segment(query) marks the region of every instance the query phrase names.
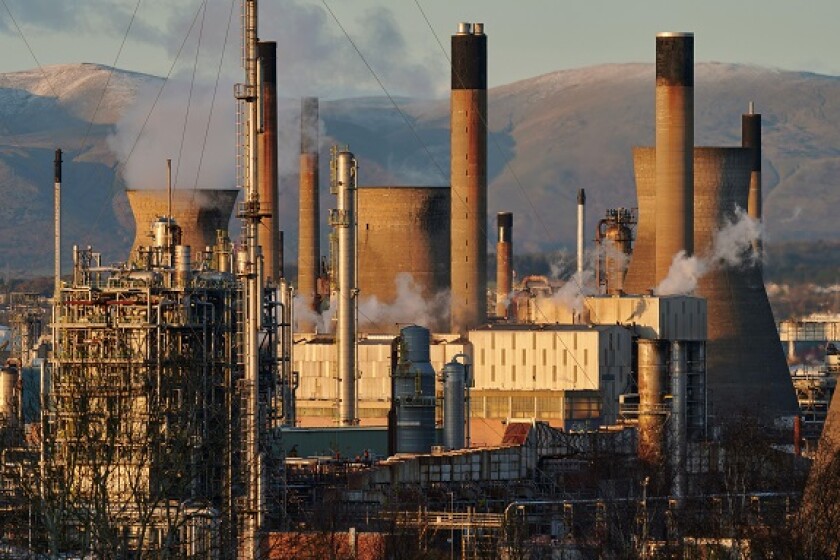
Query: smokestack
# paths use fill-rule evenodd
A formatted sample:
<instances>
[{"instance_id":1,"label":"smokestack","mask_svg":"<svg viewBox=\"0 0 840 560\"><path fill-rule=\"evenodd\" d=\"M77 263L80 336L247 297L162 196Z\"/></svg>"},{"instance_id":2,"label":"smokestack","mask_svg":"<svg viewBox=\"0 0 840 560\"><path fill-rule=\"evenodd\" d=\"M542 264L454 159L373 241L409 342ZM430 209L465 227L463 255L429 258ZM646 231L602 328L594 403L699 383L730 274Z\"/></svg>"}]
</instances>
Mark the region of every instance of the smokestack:
<instances>
[{"instance_id":1,"label":"smokestack","mask_svg":"<svg viewBox=\"0 0 840 560\"><path fill-rule=\"evenodd\" d=\"M663 391L667 366L666 357L666 348L661 340L638 339L638 379L639 405L638 428L639 433L638 446L638 454L641 460L652 466L660 464L662 460L663 450L663 433L665 418L663 411Z\"/></svg>"},{"instance_id":2,"label":"smokestack","mask_svg":"<svg viewBox=\"0 0 840 560\"><path fill-rule=\"evenodd\" d=\"M313 311L319 310L320 304L317 286L317 280L320 274L320 243L319 220L320 209L319 194L319 172L318 137L319 105L318 98L302 98L301 105L301 136L299 190L299 238L298 261L298 293ZM303 323L301 316L299 320L300 330L305 331L310 330L315 326Z\"/></svg>"},{"instance_id":3,"label":"smokestack","mask_svg":"<svg viewBox=\"0 0 840 560\"><path fill-rule=\"evenodd\" d=\"M754 112L754 103L750 102L747 114L742 115L742 147L750 149L750 179L747 209L749 216L758 221L762 220L762 184L761 161L762 156L761 143L761 115ZM761 241L757 240L754 248L757 254L761 254Z\"/></svg>"},{"instance_id":4,"label":"smokestack","mask_svg":"<svg viewBox=\"0 0 840 560\"><path fill-rule=\"evenodd\" d=\"M577 198L578 209L577 220L577 274L578 282L583 282L584 253L584 240L585 218L585 202L586 198L584 189L580 189Z\"/></svg>"},{"instance_id":5,"label":"smokestack","mask_svg":"<svg viewBox=\"0 0 840 560\"><path fill-rule=\"evenodd\" d=\"M58 148L55 152L54 169L54 248L55 252L54 259L54 287L56 303L57 308L61 289L61 260L60 255L61 233L61 194L62 172L62 150Z\"/></svg>"},{"instance_id":6,"label":"smokestack","mask_svg":"<svg viewBox=\"0 0 840 560\"><path fill-rule=\"evenodd\" d=\"M486 164L487 146L487 39L483 31L483 24L460 23L458 33L451 38L452 58L451 81L451 328L453 332L464 333L471 328L486 322L487 214Z\"/></svg>"},{"instance_id":7,"label":"smokestack","mask_svg":"<svg viewBox=\"0 0 840 560\"><path fill-rule=\"evenodd\" d=\"M655 96L656 132L656 231L655 285L659 284L668 274L674 256L682 250L691 255L694 251L693 234L693 148L694 136L693 49L694 39L692 33L661 33L656 36L656 92Z\"/></svg>"},{"instance_id":8,"label":"smokestack","mask_svg":"<svg viewBox=\"0 0 840 560\"><path fill-rule=\"evenodd\" d=\"M497 217L498 232L497 253L497 271L496 275L497 291L497 298L496 313L499 318L508 318L509 299L512 289L512 236L513 214L509 212L498 212Z\"/></svg>"},{"instance_id":9,"label":"smokestack","mask_svg":"<svg viewBox=\"0 0 840 560\"><path fill-rule=\"evenodd\" d=\"M261 70L262 132L259 139L258 148L260 152L259 163L260 167L258 175L261 210L263 217L264 234L260 236L260 243L263 248L265 277L266 281L276 284L281 276L281 256L278 211L278 162L277 125L276 42L258 42L259 65Z\"/></svg>"},{"instance_id":10,"label":"smokestack","mask_svg":"<svg viewBox=\"0 0 840 560\"><path fill-rule=\"evenodd\" d=\"M355 380L356 374L355 349L356 343L356 290L355 271L356 267L355 234L356 161L352 152L342 151L335 156L338 207L337 211L331 213L331 223L337 229L338 241L339 265L337 344L338 344L338 372L341 390L340 413L340 425L345 426L357 425Z\"/></svg>"}]
</instances>

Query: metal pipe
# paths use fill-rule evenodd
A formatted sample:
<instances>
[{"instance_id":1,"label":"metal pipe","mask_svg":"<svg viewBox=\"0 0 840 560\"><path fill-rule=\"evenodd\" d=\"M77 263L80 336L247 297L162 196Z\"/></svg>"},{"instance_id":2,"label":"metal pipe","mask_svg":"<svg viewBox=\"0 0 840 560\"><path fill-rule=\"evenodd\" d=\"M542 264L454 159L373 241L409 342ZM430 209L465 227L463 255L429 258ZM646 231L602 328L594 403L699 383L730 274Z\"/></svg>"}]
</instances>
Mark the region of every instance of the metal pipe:
<instances>
[{"instance_id":1,"label":"metal pipe","mask_svg":"<svg viewBox=\"0 0 840 560\"><path fill-rule=\"evenodd\" d=\"M356 300L355 261L355 227L356 161L352 152L342 151L336 155L338 209L333 215L333 225L337 228L339 261L338 274L338 319L337 330L338 356L338 372L341 390L340 415L340 425L349 426L359 423L356 416L356 364L355 357L356 335L355 304Z\"/></svg>"},{"instance_id":2,"label":"metal pipe","mask_svg":"<svg viewBox=\"0 0 840 560\"><path fill-rule=\"evenodd\" d=\"M585 219L585 204L586 198L584 189L580 189L577 198L577 282L582 283L583 279L584 257L584 241Z\"/></svg>"},{"instance_id":3,"label":"metal pipe","mask_svg":"<svg viewBox=\"0 0 840 560\"><path fill-rule=\"evenodd\" d=\"M669 436L670 460L672 472L672 487L671 494L678 500L685 497L686 489L686 474L685 467L687 431L686 426L687 386L687 363L686 344L680 341L671 341L670 360L671 407Z\"/></svg>"},{"instance_id":4,"label":"metal pipe","mask_svg":"<svg viewBox=\"0 0 840 560\"><path fill-rule=\"evenodd\" d=\"M674 256L683 250L689 255L694 252L693 231L694 226L693 211L693 158L694 130L693 51L694 39L692 33L661 33L656 36L656 161L656 235L655 286L668 276Z\"/></svg>"}]
</instances>

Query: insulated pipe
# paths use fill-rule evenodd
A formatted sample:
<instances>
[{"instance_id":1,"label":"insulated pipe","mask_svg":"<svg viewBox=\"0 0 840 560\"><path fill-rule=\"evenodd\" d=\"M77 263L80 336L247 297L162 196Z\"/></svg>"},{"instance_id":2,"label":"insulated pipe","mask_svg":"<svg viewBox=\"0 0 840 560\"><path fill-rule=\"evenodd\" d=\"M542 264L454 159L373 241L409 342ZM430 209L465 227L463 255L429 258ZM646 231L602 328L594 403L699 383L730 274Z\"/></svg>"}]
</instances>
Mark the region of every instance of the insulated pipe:
<instances>
[{"instance_id":1,"label":"insulated pipe","mask_svg":"<svg viewBox=\"0 0 840 560\"><path fill-rule=\"evenodd\" d=\"M669 437L669 451L672 474L672 496L678 499L684 498L686 490L686 475L685 468L687 431L686 426L687 417L686 413L687 405L687 363L686 344L680 341L672 341L670 351L670 363L671 407Z\"/></svg>"},{"instance_id":2,"label":"insulated pipe","mask_svg":"<svg viewBox=\"0 0 840 560\"><path fill-rule=\"evenodd\" d=\"M483 31L483 24L461 23L457 34L451 37L452 60L451 71L451 315L451 331L461 333L486 322L487 256L487 38Z\"/></svg>"},{"instance_id":3,"label":"insulated pipe","mask_svg":"<svg viewBox=\"0 0 840 560\"><path fill-rule=\"evenodd\" d=\"M659 465L662 459L662 433L664 421L664 414L662 402L663 382L665 373L666 357L663 343L656 340L638 339L638 365L637 369L639 400L638 430L639 434L638 445L638 456L644 462L653 466Z\"/></svg>"},{"instance_id":4,"label":"insulated pipe","mask_svg":"<svg viewBox=\"0 0 840 560\"><path fill-rule=\"evenodd\" d=\"M586 198L584 189L580 189L577 198L577 282L583 283L584 253L584 241L585 219L585 202Z\"/></svg>"},{"instance_id":5,"label":"insulated pipe","mask_svg":"<svg viewBox=\"0 0 840 560\"><path fill-rule=\"evenodd\" d=\"M656 36L656 92L655 96L656 130L656 232L655 285L659 284L668 275L674 256L682 250L691 255L694 251L693 234L693 154L694 132L693 49L694 39L692 33L661 33Z\"/></svg>"},{"instance_id":6,"label":"insulated pipe","mask_svg":"<svg viewBox=\"0 0 840 560\"><path fill-rule=\"evenodd\" d=\"M512 263L512 236L513 214L509 212L499 212L497 216L498 236L497 248L496 291L496 315L500 318L508 318L508 312L512 287L513 276Z\"/></svg>"},{"instance_id":7,"label":"insulated pipe","mask_svg":"<svg viewBox=\"0 0 840 560\"><path fill-rule=\"evenodd\" d=\"M338 209L333 215L332 222L337 231L338 239L339 268L337 341L338 345L338 372L341 390L340 413L340 425L351 426L358 423L356 415L356 365L355 354L356 332L355 299L356 292L355 271L355 228L356 162L353 153L342 151L337 154L336 174L337 186Z\"/></svg>"},{"instance_id":8,"label":"insulated pipe","mask_svg":"<svg viewBox=\"0 0 840 560\"><path fill-rule=\"evenodd\" d=\"M317 283L320 272L320 243L319 220L320 208L319 191L318 121L319 107L317 98L303 98L301 102L301 124L299 186L300 201L299 206L299 238L298 261L298 293L307 303L308 307L314 311L318 311L320 306ZM314 324L310 323L299 323L301 332L314 329Z\"/></svg>"},{"instance_id":9,"label":"insulated pipe","mask_svg":"<svg viewBox=\"0 0 840 560\"><path fill-rule=\"evenodd\" d=\"M258 42L259 67L261 74L259 81L261 85L261 132L258 145L259 155L259 190L260 196L263 234L260 241L262 246L265 261L266 281L276 285L280 277L281 264L279 219L278 212L278 143L276 57L276 42Z\"/></svg>"},{"instance_id":10,"label":"insulated pipe","mask_svg":"<svg viewBox=\"0 0 840 560\"><path fill-rule=\"evenodd\" d=\"M742 147L751 149L750 166L750 182L749 186L747 210L750 217L760 222L762 218L762 184L761 161L762 156L761 141L761 115L754 112L754 104L750 101L748 113L742 116ZM757 253L761 254L761 240L757 239L754 248Z\"/></svg>"}]
</instances>

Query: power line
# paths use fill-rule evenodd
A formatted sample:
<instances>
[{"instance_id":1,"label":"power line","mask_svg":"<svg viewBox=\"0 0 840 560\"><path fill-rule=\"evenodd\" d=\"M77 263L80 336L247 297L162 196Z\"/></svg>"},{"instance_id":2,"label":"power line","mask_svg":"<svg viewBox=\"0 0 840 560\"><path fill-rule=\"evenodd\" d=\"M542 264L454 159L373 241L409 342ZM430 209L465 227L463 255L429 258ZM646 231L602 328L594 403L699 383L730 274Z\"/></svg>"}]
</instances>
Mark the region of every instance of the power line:
<instances>
[{"instance_id":1,"label":"power line","mask_svg":"<svg viewBox=\"0 0 840 560\"><path fill-rule=\"evenodd\" d=\"M202 14L202 18L197 39L196 50L190 84L184 122L179 148L178 157L173 185L173 189L177 186L186 134L188 129L189 119L195 80L200 54L201 45L206 17L207 9L207 1L205 0L201 3L203 8Z\"/></svg>"}]
</instances>

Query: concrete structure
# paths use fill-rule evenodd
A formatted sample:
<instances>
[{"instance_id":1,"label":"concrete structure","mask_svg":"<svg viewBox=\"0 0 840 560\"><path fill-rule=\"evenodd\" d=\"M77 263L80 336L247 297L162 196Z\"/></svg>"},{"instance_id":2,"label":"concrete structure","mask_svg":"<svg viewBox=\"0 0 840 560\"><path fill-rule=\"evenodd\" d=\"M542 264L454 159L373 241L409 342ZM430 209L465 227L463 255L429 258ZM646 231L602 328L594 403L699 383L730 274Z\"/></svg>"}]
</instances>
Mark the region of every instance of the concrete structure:
<instances>
[{"instance_id":1,"label":"concrete structure","mask_svg":"<svg viewBox=\"0 0 840 560\"><path fill-rule=\"evenodd\" d=\"M496 315L501 318L508 318L508 310L511 302L513 278L512 257L512 238L513 214L509 212L498 212L497 217L497 223L498 239L496 253L497 266L496 271Z\"/></svg>"},{"instance_id":2,"label":"concrete structure","mask_svg":"<svg viewBox=\"0 0 840 560\"><path fill-rule=\"evenodd\" d=\"M562 420L561 409L541 410L536 399L553 399L557 406L557 391L590 391L603 396L600 414L603 423L615 423L618 413L618 395L626 391L630 384L632 352L631 332L627 329L614 324L593 326L577 325L547 325L540 329L529 325L509 325L480 328L469 333L473 354L473 374L475 386L471 389L474 415L482 414L489 419L513 412L510 416L528 417L551 420ZM516 412L510 410L508 399L524 399L525 406Z\"/></svg>"},{"instance_id":3,"label":"concrete structure","mask_svg":"<svg viewBox=\"0 0 840 560\"><path fill-rule=\"evenodd\" d=\"M181 244L191 246L195 254L216 244L218 229L227 231L234 205L239 193L238 189L190 189L172 191L172 214L181 229ZM152 240L149 233L152 225L156 218L168 214L168 192L162 189L150 189L148 190L127 190L126 192L135 221L136 232L130 255L135 255L139 247L152 245Z\"/></svg>"},{"instance_id":4,"label":"concrete structure","mask_svg":"<svg viewBox=\"0 0 840 560\"><path fill-rule=\"evenodd\" d=\"M694 39L692 33L661 33L656 36L656 133L656 239L655 276L657 285L667 276L674 256L682 250L691 255L694 251L693 230L693 165L692 152L694 140L694 92L693 51Z\"/></svg>"},{"instance_id":5,"label":"concrete structure","mask_svg":"<svg viewBox=\"0 0 840 560\"><path fill-rule=\"evenodd\" d=\"M262 128L258 144L260 169L258 174L260 203L260 211L264 216L262 220L263 230L260 234L260 243L263 249L264 269L264 277L266 281L276 284L282 276L282 250L280 234L278 199L277 95L276 58L277 42L260 42L257 47L261 72L262 93L261 98Z\"/></svg>"},{"instance_id":6,"label":"concrete structure","mask_svg":"<svg viewBox=\"0 0 840 560\"><path fill-rule=\"evenodd\" d=\"M699 279L696 294L708 299L708 315L707 374L711 414L723 420L736 414L747 414L771 423L776 417L790 417L796 413L796 401L759 267L747 261L742 267L732 267L716 262L710 271ZM751 171L751 150L743 148L695 148L694 167L695 174L694 197L694 237L698 256L709 255L715 235L727 222L734 220L736 208L746 208ZM657 285L650 268L651 250L649 244L660 235L653 228L652 218L655 213L647 204L659 204L649 193L653 192L655 151L651 148L635 148L634 155L639 203L639 232L626 285L628 289L642 292ZM745 397L751 405L746 410L743 405ZM632 288L629 280L633 273Z\"/></svg>"},{"instance_id":7,"label":"concrete structure","mask_svg":"<svg viewBox=\"0 0 840 560\"><path fill-rule=\"evenodd\" d=\"M397 276L408 273L420 288L425 299L430 299L448 288L450 276L450 189L443 187L409 186L366 186L358 188L358 283L361 300L374 296L382 303L394 303L398 297ZM394 325L377 325L388 332L394 329Z\"/></svg>"},{"instance_id":8,"label":"concrete structure","mask_svg":"<svg viewBox=\"0 0 840 560\"><path fill-rule=\"evenodd\" d=\"M317 310L321 304L317 288L317 281L320 275L320 230L319 226L320 214L318 137L318 98L304 98L301 103L301 131L299 191L298 281L297 285L298 295L307 300L311 309ZM312 325L300 324L300 331L312 331Z\"/></svg>"},{"instance_id":9,"label":"concrete structure","mask_svg":"<svg viewBox=\"0 0 840 560\"><path fill-rule=\"evenodd\" d=\"M461 333L486 322L487 213L487 39L483 31L483 24L461 23L457 34L452 37L451 148L451 331Z\"/></svg>"}]
</instances>

